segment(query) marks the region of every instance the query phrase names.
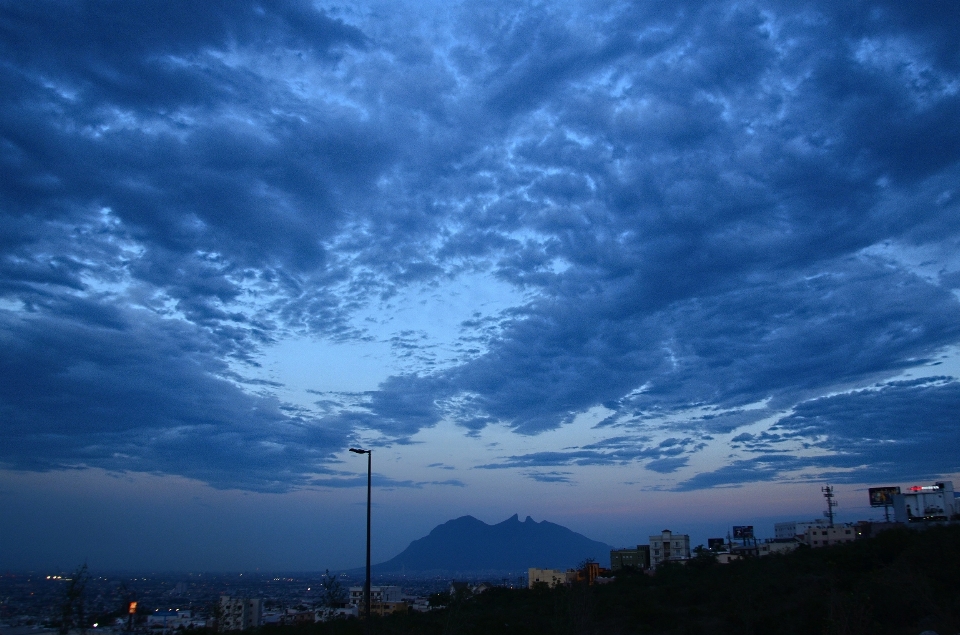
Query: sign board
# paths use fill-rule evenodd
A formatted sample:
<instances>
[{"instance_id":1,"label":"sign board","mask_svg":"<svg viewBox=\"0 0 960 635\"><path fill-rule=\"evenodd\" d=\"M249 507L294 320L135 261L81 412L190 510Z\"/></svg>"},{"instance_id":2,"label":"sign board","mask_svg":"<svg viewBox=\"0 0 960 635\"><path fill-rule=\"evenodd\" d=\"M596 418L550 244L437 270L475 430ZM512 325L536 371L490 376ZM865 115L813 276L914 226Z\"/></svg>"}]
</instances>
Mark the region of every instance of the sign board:
<instances>
[{"instance_id":1,"label":"sign board","mask_svg":"<svg viewBox=\"0 0 960 635\"><path fill-rule=\"evenodd\" d=\"M754 538L754 530L753 526L733 526L733 537L739 539Z\"/></svg>"},{"instance_id":2,"label":"sign board","mask_svg":"<svg viewBox=\"0 0 960 635\"><path fill-rule=\"evenodd\" d=\"M899 486L892 486L890 487L879 487L869 488L869 493L870 505L873 507L885 507L893 504L893 496L901 493Z\"/></svg>"}]
</instances>

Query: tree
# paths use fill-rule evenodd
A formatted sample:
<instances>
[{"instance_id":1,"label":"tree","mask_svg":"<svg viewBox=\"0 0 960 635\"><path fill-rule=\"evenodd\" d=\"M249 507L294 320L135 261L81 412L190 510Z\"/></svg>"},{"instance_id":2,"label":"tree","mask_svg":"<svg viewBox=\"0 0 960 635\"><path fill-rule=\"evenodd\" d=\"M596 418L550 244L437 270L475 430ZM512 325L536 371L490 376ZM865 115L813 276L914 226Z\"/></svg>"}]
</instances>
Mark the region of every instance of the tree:
<instances>
[{"instance_id":1,"label":"tree","mask_svg":"<svg viewBox=\"0 0 960 635\"><path fill-rule=\"evenodd\" d=\"M86 630L86 623L84 611L84 604L85 586L89 578L86 562L70 576L61 610L61 622L59 631L61 635L66 635L71 628L78 627L83 634Z\"/></svg>"},{"instance_id":2,"label":"tree","mask_svg":"<svg viewBox=\"0 0 960 635\"><path fill-rule=\"evenodd\" d=\"M347 596L347 591L343 587L338 577L327 569L324 574L323 583L324 590L323 595L323 602L326 607L333 608L338 608L346 602Z\"/></svg>"}]
</instances>

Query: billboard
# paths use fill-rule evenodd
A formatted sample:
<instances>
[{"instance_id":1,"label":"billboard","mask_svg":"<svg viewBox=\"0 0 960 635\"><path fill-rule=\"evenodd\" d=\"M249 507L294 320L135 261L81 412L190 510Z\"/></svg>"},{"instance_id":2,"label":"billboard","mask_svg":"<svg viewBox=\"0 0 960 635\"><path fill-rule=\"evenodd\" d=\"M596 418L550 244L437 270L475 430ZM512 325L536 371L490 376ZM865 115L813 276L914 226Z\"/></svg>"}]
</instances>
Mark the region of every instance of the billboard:
<instances>
[{"instance_id":1,"label":"billboard","mask_svg":"<svg viewBox=\"0 0 960 635\"><path fill-rule=\"evenodd\" d=\"M753 526L733 526L733 537L739 539L754 538L754 530Z\"/></svg>"},{"instance_id":2,"label":"billboard","mask_svg":"<svg viewBox=\"0 0 960 635\"><path fill-rule=\"evenodd\" d=\"M891 486L889 487L879 487L869 488L870 505L874 507L885 507L893 504L893 498L895 494L900 494L900 486Z\"/></svg>"}]
</instances>

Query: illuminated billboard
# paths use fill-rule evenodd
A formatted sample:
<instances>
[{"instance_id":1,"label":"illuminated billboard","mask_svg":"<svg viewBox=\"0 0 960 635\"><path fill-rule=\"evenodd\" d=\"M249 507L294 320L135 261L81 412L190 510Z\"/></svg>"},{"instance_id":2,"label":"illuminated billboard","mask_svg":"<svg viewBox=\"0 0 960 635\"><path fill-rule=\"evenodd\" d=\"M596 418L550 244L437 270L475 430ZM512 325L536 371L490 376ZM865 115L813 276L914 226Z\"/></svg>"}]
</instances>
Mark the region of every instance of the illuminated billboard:
<instances>
[{"instance_id":1,"label":"illuminated billboard","mask_svg":"<svg viewBox=\"0 0 960 635\"><path fill-rule=\"evenodd\" d=\"M754 530L753 526L733 526L733 537L739 539L754 538Z\"/></svg>"},{"instance_id":2,"label":"illuminated billboard","mask_svg":"<svg viewBox=\"0 0 960 635\"><path fill-rule=\"evenodd\" d=\"M895 494L900 494L901 492L899 486L893 486L889 487L879 487L869 488L870 505L874 507L883 507L893 505L893 498Z\"/></svg>"}]
</instances>

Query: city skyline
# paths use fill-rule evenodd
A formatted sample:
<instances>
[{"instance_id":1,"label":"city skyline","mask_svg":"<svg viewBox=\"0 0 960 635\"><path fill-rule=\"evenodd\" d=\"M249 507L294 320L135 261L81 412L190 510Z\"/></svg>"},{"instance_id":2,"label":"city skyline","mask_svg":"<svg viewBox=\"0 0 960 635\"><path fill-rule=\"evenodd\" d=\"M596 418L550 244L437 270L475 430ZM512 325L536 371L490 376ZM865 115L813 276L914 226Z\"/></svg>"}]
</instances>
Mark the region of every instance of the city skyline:
<instances>
[{"instance_id":1,"label":"city skyline","mask_svg":"<svg viewBox=\"0 0 960 635\"><path fill-rule=\"evenodd\" d=\"M349 447L372 448L374 563L389 559L440 522L468 514L490 523L530 515L620 547L669 527L700 542L731 525L809 519L822 513L821 484L836 486L841 520L870 518L866 488L960 479L960 65L960 5L948 2L855 4L758 2L401 4L272 0L261 2L0 2L0 377L0 507L0 568L76 567L176 570L316 570L355 567L363 562L366 465Z\"/></svg>"}]
</instances>

